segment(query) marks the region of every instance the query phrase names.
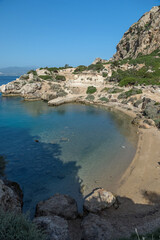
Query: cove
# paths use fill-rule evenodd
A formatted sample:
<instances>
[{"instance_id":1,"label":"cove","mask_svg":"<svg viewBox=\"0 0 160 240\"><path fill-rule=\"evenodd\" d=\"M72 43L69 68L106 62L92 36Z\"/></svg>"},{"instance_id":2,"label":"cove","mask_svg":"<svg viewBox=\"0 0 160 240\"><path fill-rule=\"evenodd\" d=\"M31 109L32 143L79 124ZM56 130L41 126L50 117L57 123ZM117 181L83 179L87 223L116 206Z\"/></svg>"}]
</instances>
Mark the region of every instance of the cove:
<instances>
[{"instance_id":1,"label":"cove","mask_svg":"<svg viewBox=\"0 0 160 240\"><path fill-rule=\"evenodd\" d=\"M82 207L83 198L92 191L95 187L104 187L106 190L115 191L117 182L131 162L135 154L137 141L137 129L131 125L131 118L119 112L112 112L103 108L76 104L70 104L57 107L48 107L47 103L38 101L34 102L27 102L20 98L16 97L4 97L0 96L0 155L5 156L6 166L2 175L8 179L19 183L24 193L24 212L29 211L34 214L35 207L38 202L46 199L56 193L68 194L77 200L80 211Z\"/></svg>"}]
</instances>

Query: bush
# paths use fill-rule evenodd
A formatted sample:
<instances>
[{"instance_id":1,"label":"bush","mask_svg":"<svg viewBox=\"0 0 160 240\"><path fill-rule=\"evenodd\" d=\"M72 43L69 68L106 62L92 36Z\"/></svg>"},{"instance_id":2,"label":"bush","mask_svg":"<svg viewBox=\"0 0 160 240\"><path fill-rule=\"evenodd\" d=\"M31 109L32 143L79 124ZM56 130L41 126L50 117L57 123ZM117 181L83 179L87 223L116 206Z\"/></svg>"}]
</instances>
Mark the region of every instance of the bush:
<instances>
[{"instance_id":1,"label":"bush","mask_svg":"<svg viewBox=\"0 0 160 240\"><path fill-rule=\"evenodd\" d=\"M141 91L143 90L134 88L130 90L120 94L118 97L118 99L125 99L133 95L140 94L143 92Z\"/></svg>"},{"instance_id":2,"label":"bush","mask_svg":"<svg viewBox=\"0 0 160 240\"><path fill-rule=\"evenodd\" d=\"M99 100L107 103L108 101L109 103L109 99L105 97L101 97Z\"/></svg>"},{"instance_id":3,"label":"bush","mask_svg":"<svg viewBox=\"0 0 160 240\"><path fill-rule=\"evenodd\" d=\"M38 77L44 80L52 80L52 77L49 75L41 75Z\"/></svg>"},{"instance_id":4,"label":"bush","mask_svg":"<svg viewBox=\"0 0 160 240\"><path fill-rule=\"evenodd\" d=\"M109 90L108 88L108 93L115 94L119 93L124 91L124 89L116 88L110 88Z\"/></svg>"},{"instance_id":5,"label":"bush","mask_svg":"<svg viewBox=\"0 0 160 240\"><path fill-rule=\"evenodd\" d=\"M104 68L103 64L102 63L98 63L96 64L92 64L88 66L87 70L98 71L99 72L103 70Z\"/></svg>"},{"instance_id":6,"label":"bush","mask_svg":"<svg viewBox=\"0 0 160 240\"><path fill-rule=\"evenodd\" d=\"M86 100L92 101L96 98L92 95L88 95L86 98Z\"/></svg>"},{"instance_id":7,"label":"bush","mask_svg":"<svg viewBox=\"0 0 160 240\"><path fill-rule=\"evenodd\" d=\"M86 92L88 94L92 94L96 92L97 91L96 87L92 86L89 86Z\"/></svg>"},{"instance_id":8,"label":"bush","mask_svg":"<svg viewBox=\"0 0 160 240\"><path fill-rule=\"evenodd\" d=\"M26 74L28 74L32 73L33 75L37 75L37 72L35 70L31 70Z\"/></svg>"},{"instance_id":9,"label":"bush","mask_svg":"<svg viewBox=\"0 0 160 240\"><path fill-rule=\"evenodd\" d=\"M11 212L3 212L1 209L0 211L0 239L3 240L45 240L46 238L44 234L39 230L38 230L34 224L27 219L27 217L21 214L17 215Z\"/></svg>"},{"instance_id":10,"label":"bush","mask_svg":"<svg viewBox=\"0 0 160 240\"><path fill-rule=\"evenodd\" d=\"M107 73L103 72L102 76L105 78L109 75Z\"/></svg>"},{"instance_id":11,"label":"bush","mask_svg":"<svg viewBox=\"0 0 160 240\"><path fill-rule=\"evenodd\" d=\"M121 87L129 85L136 85L138 83L138 79L134 77L125 77L124 79L120 81L119 86Z\"/></svg>"},{"instance_id":12,"label":"bush","mask_svg":"<svg viewBox=\"0 0 160 240\"><path fill-rule=\"evenodd\" d=\"M55 79L58 81L65 81L66 80L65 76L59 75L57 75Z\"/></svg>"},{"instance_id":13,"label":"bush","mask_svg":"<svg viewBox=\"0 0 160 240\"><path fill-rule=\"evenodd\" d=\"M73 73L78 74L76 73L80 73L86 70L88 68L86 66L82 65L79 66L75 69Z\"/></svg>"}]
</instances>

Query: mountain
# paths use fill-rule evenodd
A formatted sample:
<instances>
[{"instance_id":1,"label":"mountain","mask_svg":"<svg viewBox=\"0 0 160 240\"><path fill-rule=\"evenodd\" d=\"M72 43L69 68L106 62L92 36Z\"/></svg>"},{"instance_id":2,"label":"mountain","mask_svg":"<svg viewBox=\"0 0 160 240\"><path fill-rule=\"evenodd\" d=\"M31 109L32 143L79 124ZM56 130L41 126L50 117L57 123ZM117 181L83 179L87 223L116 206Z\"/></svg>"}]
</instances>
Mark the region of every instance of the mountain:
<instances>
[{"instance_id":1,"label":"mountain","mask_svg":"<svg viewBox=\"0 0 160 240\"><path fill-rule=\"evenodd\" d=\"M26 73L31 69L35 69L35 67L7 67L5 68L0 68L0 77L1 75L6 76L18 76L22 75Z\"/></svg>"},{"instance_id":2,"label":"mountain","mask_svg":"<svg viewBox=\"0 0 160 240\"><path fill-rule=\"evenodd\" d=\"M121 40L118 44L116 48L117 48L117 53L113 56L114 60L119 60L129 58L135 58L139 55L143 54L144 55L150 54L160 46L160 6L154 6L150 11L146 13L140 18L138 22L134 23L129 29L127 32L125 32Z\"/></svg>"}]
</instances>

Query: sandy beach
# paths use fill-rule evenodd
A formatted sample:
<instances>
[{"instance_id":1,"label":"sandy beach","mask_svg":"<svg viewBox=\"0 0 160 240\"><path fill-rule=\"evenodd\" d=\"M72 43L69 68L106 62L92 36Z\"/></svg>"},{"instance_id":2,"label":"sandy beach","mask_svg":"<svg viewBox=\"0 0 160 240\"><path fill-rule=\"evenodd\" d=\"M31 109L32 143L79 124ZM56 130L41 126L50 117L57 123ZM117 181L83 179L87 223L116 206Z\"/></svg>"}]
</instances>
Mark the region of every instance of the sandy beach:
<instances>
[{"instance_id":1,"label":"sandy beach","mask_svg":"<svg viewBox=\"0 0 160 240\"><path fill-rule=\"evenodd\" d=\"M135 203L150 204L158 203L160 199L160 188L158 187L160 183L160 163L159 165L160 157L160 149L159 145L160 141L160 131L154 127L149 129L141 129L139 135L139 139L136 154L132 162L120 181L119 186L117 190L117 194L127 197L131 198Z\"/></svg>"}]
</instances>

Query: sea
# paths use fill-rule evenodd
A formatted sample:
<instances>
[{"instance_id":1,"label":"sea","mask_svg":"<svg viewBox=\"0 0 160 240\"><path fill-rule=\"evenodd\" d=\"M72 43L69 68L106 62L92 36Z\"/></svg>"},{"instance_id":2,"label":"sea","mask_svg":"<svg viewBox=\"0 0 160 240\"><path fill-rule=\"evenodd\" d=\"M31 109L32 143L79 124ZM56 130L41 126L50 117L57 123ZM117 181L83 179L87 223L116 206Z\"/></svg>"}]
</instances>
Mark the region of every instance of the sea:
<instances>
[{"instance_id":1,"label":"sea","mask_svg":"<svg viewBox=\"0 0 160 240\"><path fill-rule=\"evenodd\" d=\"M47 199L56 193L67 194L73 197L77 202L80 213L81 212L85 195L86 197L92 190L98 187L102 187L107 190L115 192L119 181L134 157L136 151L137 141L137 128L131 124L131 118L117 111L112 111L103 107L99 107L77 104L68 104L56 107L49 107L46 102L40 101L29 102L20 97L5 97L0 94L0 177L8 180L18 182L24 194L24 201L23 212L28 212L33 218L36 205L39 201ZM18 76L0 76L0 85L6 84L11 81L15 80Z\"/></svg>"}]
</instances>

